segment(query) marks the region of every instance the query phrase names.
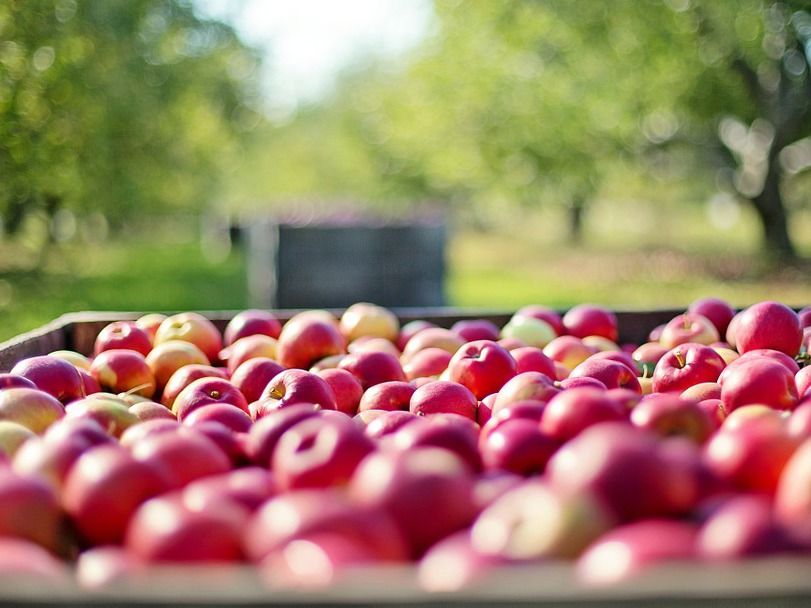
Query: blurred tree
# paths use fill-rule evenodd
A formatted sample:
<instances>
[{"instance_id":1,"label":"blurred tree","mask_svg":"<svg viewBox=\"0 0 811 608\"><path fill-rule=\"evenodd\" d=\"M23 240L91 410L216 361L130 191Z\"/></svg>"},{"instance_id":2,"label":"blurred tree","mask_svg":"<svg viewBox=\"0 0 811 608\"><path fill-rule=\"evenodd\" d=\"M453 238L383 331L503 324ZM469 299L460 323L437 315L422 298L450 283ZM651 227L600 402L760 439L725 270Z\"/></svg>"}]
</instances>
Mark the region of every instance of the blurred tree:
<instances>
[{"instance_id":1,"label":"blurred tree","mask_svg":"<svg viewBox=\"0 0 811 608\"><path fill-rule=\"evenodd\" d=\"M44 213L51 217L61 208L81 213L99 211L113 221L168 208L197 208L212 198L219 176L236 158L243 135L260 119L253 109L257 91L252 80L259 55L242 43L228 25L199 18L186 0L7 0L0 4L0 213L7 231L14 233L29 213Z\"/></svg>"}]
</instances>

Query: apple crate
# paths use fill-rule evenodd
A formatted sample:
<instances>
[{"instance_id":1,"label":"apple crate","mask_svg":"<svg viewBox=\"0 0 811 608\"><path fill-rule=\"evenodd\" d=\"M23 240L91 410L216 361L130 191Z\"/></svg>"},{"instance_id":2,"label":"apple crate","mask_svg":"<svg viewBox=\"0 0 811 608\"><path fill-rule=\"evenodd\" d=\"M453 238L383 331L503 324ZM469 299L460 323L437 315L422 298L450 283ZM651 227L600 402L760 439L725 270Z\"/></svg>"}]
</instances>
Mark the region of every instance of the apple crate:
<instances>
[{"instance_id":1,"label":"apple crate","mask_svg":"<svg viewBox=\"0 0 811 608\"><path fill-rule=\"evenodd\" d=\"M253 567L154 567L118 587L90 593L69 580L61 584L24 580L0 580L0 606L188 606L206 605L295 607L400 606L518 607L539 606L549 607L740 606L767 608L811 605L811 557L758 558L730 564L680 563L653 567L642 577L606 588L587 588L577 584L571 564L557 562L490 570L479 585L451 594L427 593L417 585L413 567L374 567L354 571L329 588L315 592L270 588L259 580ZM123 312L86 312L67 314L46 325L0 344L0 372L8 371L18 359L69 348L89 355L98 332L111 321L134 319L143 313ZM402 323L423 318L446 328L460 320L486 318L501 326L511 317L511 312L444 308L395 308ZM644 342L649 331L682 311L675 310L617 311L621 341ZM212 312L205 314L222 330L234 313ZM289 319L297 310L275 311L281 321Z\"/></svg>"}]
</instances>

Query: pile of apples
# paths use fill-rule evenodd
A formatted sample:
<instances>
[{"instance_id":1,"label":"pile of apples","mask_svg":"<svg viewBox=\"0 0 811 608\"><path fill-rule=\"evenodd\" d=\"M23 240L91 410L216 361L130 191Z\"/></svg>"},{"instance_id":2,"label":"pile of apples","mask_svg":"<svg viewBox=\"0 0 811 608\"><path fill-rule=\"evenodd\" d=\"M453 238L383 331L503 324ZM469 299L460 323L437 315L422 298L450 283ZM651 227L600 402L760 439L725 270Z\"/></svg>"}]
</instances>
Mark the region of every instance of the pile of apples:
<instances>
[{"instance_id":1,"label":"pile of apples","mask_svg":"<svg viewBox=\"0 0 811 608\"><path fill-rule=\"evenodd\" d=\"M422 320L401 325L392 311L365 302L353 305L339 318L320 310L299 313L283 325L269 311L249 310L235 316L223 333L201 314L155 315L109 324L97 337L92 358L69 350L23 359L0 378L0 575L71 581L93 590L128 580L156 564L247 563L271 586L327 586L357 568L414 563L418 583L429 591L449 591L476 584L505 567L571 559L582 584L608 584L635 577L652 565L681 560L714 562L768 554L811 552L811 367L804 367L811 340L811 309L795 311L778 302L760 302L736 313L725 301L707 297L653 332L645 345L620 344L616 316L594 304L574 307L563 316L542 306L525 306L501 329L488 320L464 320L444 329Z\"/></svg>"}]
</instances>

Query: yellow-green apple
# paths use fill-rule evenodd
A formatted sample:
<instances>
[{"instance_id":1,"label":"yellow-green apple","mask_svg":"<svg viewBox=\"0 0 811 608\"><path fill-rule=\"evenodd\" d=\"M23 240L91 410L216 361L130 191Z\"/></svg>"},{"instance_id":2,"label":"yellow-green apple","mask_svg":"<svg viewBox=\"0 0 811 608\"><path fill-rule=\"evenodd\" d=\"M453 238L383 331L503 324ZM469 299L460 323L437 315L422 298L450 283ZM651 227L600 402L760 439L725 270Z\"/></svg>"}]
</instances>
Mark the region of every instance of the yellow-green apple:
<instances>
[{"instance_id":1,"label":"yellow-green apple","mask_svg":"<svg viewBox=\"0 0 811 608\"><path fill-rule=\"evenodd\" d=\"M228 372L232 374L241 364L253 358L262 357L276 360L278 357L277 340L263 334L247 336L239 339L232 344L221 351L219 355L220 359L226 361Z\"/></svg>"},{"instance_id":2,"label":"yellow-green apple","mask_svg":"<svg viewBox=\"0 0 811 608\"><path fill-rule=\"evenodd\" d=\"M495 579L503 566L510 562L497 555L482 554L473 547L470 535L467 531L461 531L449 536L432 546L419 562L417 569L417 580L420 587L430 593L442 593L455 592L482 584L489 579Z\"/></svg>"},{"instance_id":3,"label":"yellow-green apple","mask_svg":"<svg viewBox=\"0 0 811 608\"><path fill-rule=\"evenodd\" d=\"M161 397L161 403L166 407L171 409L174 402L178 395L190 384L196 380L210 377L228 380L228 374L225 369L205 364L195 364L187 364L180 368L171 375L163 389ZM281 367L277 365L281 372Z\"/></svg>"},{"instance_id":4,"label":"yellow-green apple","mask_svg":"<svg viewBox=\"0 0 811 608\"><path fill-rule=\"evenodd\" d=\"M688 399L696 401L700 401L708 399L721 399L721 386L716 382L702 382L689 387L680 393L682 399Z\"/></svg>"},{"instance_id":5,"label":"yellow-green apple","mask_svg":"<svg viewBox=\"0 0 811 608\"><path fill-rule=\"evenodd\" d=\"M521 316L532 317L547 322L555 331L558 336L564 335L566 331L559 313L552 309L545 306L535 305L528 305L521 308L516 312L516 316Z\"/></svg>"},{"instance_id":6,"label":"yellow-green apple","mask_svg":"<svg viewBox=\"0 0 811 608\"><path fill-rule=\"evenodd\" d=\"M556 376L555 364L553 360L546 355L540 348L526 346L509 351L516 364L516 374L532 371L539 372L551 377Z\"/></svg>"},{"instance_id":7,"label":"yellow-green apple","mask_svg":"<svg viewBox=\"0 0 811 608\"><path fill-rule=\"evenodd\" d=\"M637 577L648 568L655 565L673 561L682 562L695 560L697 553L696 546L699 528L691 522L660 519L649 519L628 524L610 530L595 541L580 557L576 566L577 577L584 585L597 586L616 584Z\"/></svg>"},{"instance_id":8,"label":"yellow-green apple","mask_svg":"<svg viewBox=\"0 0 811 608\"><path fill-rule=\"evenodd\" d=\"M321 410L317 405L302 403L291 405L281 409L271 410L263 418L259 419L252 425L245 443L245 450L251 462L261 467L268 468L272 460L274 450L281 436L294 425L303 420L316 415Z\"/></svg>"},{"instance_id":9,"label":"yellow-green apple","mask_svg":"<svg viewBox=\"0 0 811 608\"><path fill-rule=\"evenodd\" d=\"M96 422L112 436L119 437L128 428L140 422L137 416L129 410L129 406L122 400L114 395L100 393L71 403L66 408L66 417L72 419L89 419Z\"/></svg>"},{"instance_id":10,"label":"yellow-green apple","mask_svg":"<svg viewBox=\"0 0 811 608\"><path fill-rule=\"evenodd\" d=\"M541 431L536 421L523 418L515 418L502 421L486 434L482 433L479 439L479 450L485 469L506 471L523 476L538 475L543 473L550 457L559 447L561 443Z\"/></svg>"},{"instance_id":11,"label":"yellow-green apple","mask_svg":"<svg viewBox=\"0 0 811 608\"><path fill-rule=\"evenodd\" d=\"M382 382L397 381L405 381L406 377L399 360L396 356L386 352L355 352L344 357L338 365L338 369L346 370L355 376L361 384L364 390Z\"/></svg>"},{"instance_id":12,"label":"yellow-green apple","mask_svg":"<svg viewBox=\"0 0 811 608\"><path fill-rule=\"evenodd\" d=\"M152 397L156 389L156 383L154 375L142 354L136 351L127 349L112 349L102 351L94 358L91 368L91 373L103 390L115 393L133 393L148 398Z\"/></svg>"},{"instance_id":13,"label":"yellow-green apple","mask_svg":"<svg viewBox=\"0 0 811 608\"><path fill-rule=\"evenodd\" d=\"M719 298L711 297L707 297L696 300L689 305L687 311L693 313L699 314L710 320L716 328L720 336L725 336L727 328L735 314L735 310L725 301Z\"/></svg>"},{"instance_id":14,"label":"yellow-green apple","mask_svg":"<svg viewBox=\"0 0 811 608\"><path fill-rule=\"evenodd\" d=\"M337 405L334 393L327 382L317 375L300 369L287 369L276 376L268 384L257 402L257 407L254 418L258 419L274 410L301 403L315 404L324 410L335 410Z\"/></svg>"},{"instance_id":15,"label":"yellow-green apple","mask_svg":"<svg viewBox=\"0 0 811 608\"><path fill-rule=\"evenodd\" d=\"M346 485L360 462L375 450L375 443L348 417L329 417L322 415L302 420L287 430L280 438L273 453L272 467L281 488L285 490L304 488L313 488Z\"/></svg>"},{"instance_id":16,"label":"yellow-green apple","mask_svg":"<svg viewBox=\"0 0 811 608\"><path fill-rule=\"evenodd\" d=\"M453 324L450 329L454 332L465 342L469 342L477 340L488 340L495 341L499 339L500 331L497 325L491 321L484 319L472 319L470 320L460 320Z\"/></svg>"},{"instance_id":17,"label":"yellow-green apple","mask_svg":"<svg viewBox=\"0 0 811 608\"><path fill-rule=\"evenodd\" d=\"M148 401L144 401L129 406L129 411L137 417L141 421L156 419L163 419L176 420L175 416L169 408L159 403Z\"/></svg>"},{"instance_id":18,"label":"yellow-green apple","mask_svg":"<svg viewBox=\"0 0 811 608\"><path fill-rule=\"evenodd\" d=\"M374 304L363 302L359 302L347 307L340 320L340 330L349 342L363 336L370 336L384 338L392 342L396 342L400 328L400 324L395 314L386 308Z\"/></svg>"},{"instance_id":19,"label":"yellow-green apple","mask_svg":"<svg viewBox=\"0 0 811 608\"><path fill-rule=\"evenodd\" d=\"M403 359L406 363L419 351L429 348L439 348L453 354L465 343L457 334L447 329L436 327L429 327L419 331L409 339L403 350Z\"/></svg>"},{"instance_id":20,"label":"yellow-green apple","mask_svg":"<svg viewBox=\"0 0 811 608\"><path fill-rule=\"evenodd\" d=\"M169 489L167 481L158 470L148 463L137 460L125 449L116 445L100 445L92 448L78 458L68 473L62 493L62 501L65 509L82 538L93 544L103 544L120 543L123 539L127 524L135 510L146 500Z\"/></svg>"},{"instance_id":21,"label":"yellow-green apple","mask_svg":"<svg viewBox=\"0 0 811 608\"><path fill-rule=\"evenodd\" d=\"M684 436L699 444L703 444L715 430L713 423L706 411L700 407L696 401L684 399L674 394L658 393L645 397L635 406L630 415L631 423L639 428L644 429L665 437L678 436Z\"/></svg>"},{"instance_id":22,"label":"yellow-green apple","mask_svg":"<svg viewBox=\"0 0 811 608\"><path fill-rule=\"evenodd\" d=\"M355 353L367 351L379 351L388 353L398 358L401 353L394 343L384 338L367 336L363 336L348 344L347 349L348 353Z\"/></svg>"},{"instance_id":23,"label":"yellow-green apple","mask_svg":"<svg viewBox=\"0 0 811 608\"><path fill-rule=\"evenodd\" d=\"M658 342L648 342L641 345L632 352L632 358L636 363L639 374L645 377L652 377L656 365L661 358L669 350Z\"/></svg>"},{"instance_id":24,"label":"yellow-green apple","mask_svg":"<svg viewBox=\"0 0 811 608\"><path fill-rule=\"evenodd\" d=\"M474 472L482 469L482 462L478 447L479 426L474 421L456 414L437 414L426 419L420 419L414 423L404 425L386 439L385 445L392 448L407 451L416 449L420 447L432 447L445 449L457 454Z\"/></svg>"},{"instance_id":25,"label":"yellow-green apple","mask_svg":"<svg viewBox=\"0 0 811 608\"><path fill-rule=\"evenodd\" d=\"M252 424L252 420L246 411L239 408L228 403L220 402L204 405L199 407L190 412L183 420L183 424L192 427L206 421L215 421L235 432L245 433L249 430Z\"/></svg>"},{"instance_id":26,"label":"yellow-green apple","mask_svg":"<svg viewBox=\"0 0 811 608\"><path fill-rule=\"evenodd\" d=\"M659 342L669 350L683 343L696 343L709 345L719 341L720 337L717 330L710 320L700 314L688 312L675 317L668 322L663 329Z\"/></svg>"},{"instance_id":27,"label":"yellow-green apple","mask_svg":"<svg viewBox=\"0 0 811 608\"><path fill-rule=\"evenodd\" d=\"M802 340L802 332L798 316L792 309L778 302L770 301L764 301L753 305L742 311L735 327L735 339L737 350L742 353L758 349L771 349L779 351L793 357L798 354Z\"/></svg>"},{"instance_id":28,"label":"yellow-green apple","mask_svg":"<svg viewBox=\"0 0 811 608\"><path fill-rule=\"evenodd\" d=\"M568 378L588 377L597 379L605 385L608 389L619 388L626 388L641 393L641 387L635 373L627 365L612 360L604 359L597 359L589 358L572 370Z\"/></svg>"},{"instance_id":29,"label":"yellow-green apple","mask_svg":"<svg viewBox=\"0 0 811 608\"><path fill-rule=\"evenodd\" d=\"M618 325L616 315L605 307L589 304L581 304L573 307L565 313L562 319L563 326L569 334L579 338L584 338L588 336L601 336L614 342L618 341Z\"/></svg>"},{"instance_id":30,"label":"yellow-green apple","mask_svg":"<svg viewBox=\"0 0 811 608\"><path fill-rule=\"evenodd\" d=\"M250 309L238 313L228 323L224 331L224 343L227 347L240 339L248 336L260 334L268 336L275 339L279 337L282 328L281 324L274 314L264 310Z\"/></svg>"},{"instance_id":31,"label":"yellow-green apple","mask_svg":"<svg viewBox=\"0 0 811 608\"><path fill-rule=\"evenodd\" d=\"M374 439L380 439L397 431L403 426L420 420L421 419L408 411L400 410L383 411L377 410L369 410L372 411L380 411L379 415L365 425L364 431L366 435Z\"/></svg>"},{"instance_id":32,"label":"yellow-green apple","mask_svg":"<svg viewBox=\"0 0 811 608\"><path fill-rule=\"evenodd\" d=\"M682 392L697 384L717 381L725 366L723 358L713 349L705 345L694 343L684 343L673 348L660 358L654 369L652 387L654 392Z\"/></svg>"},{"instance_id":33,"label":"yellow-green apple","mask_svg":"<svg viewBox=\"0 0 811 608\"><path fill-rule=\"evenodd\" d=\"M516 338L520 340L527 346L533 346L539 348L543 348L554 339L558 336L550 324L545 321L531 317L514 315L502 328L501 333L501 338Z\"/></svg>"},{"instance_id":34,"label":"yellow-green apple","mask_svg":"<svg viewBox=\"0 0 811 608\"><path fill-rule=\"evenodd\" d=\"M304 316L298 315L285 324L278 339L277 346L277 353L278 361L286 368L308 369L317 361L329 356L346 353L346 341L334 323L315 316Z\"/></svg>"},{"instance_id":35,"label":"yellow-green apple","mask_svg":"<svg viewBox=\"0 0 811 608\"><path fill-rule=\"evenodd\" d=\"M435 324L425 320L414 320L403 325L400 330L396 343L398 349L402 352L410 339L419 332L428 328L437 327Z\"/></svg>"},{"instance_id":36,"label":"yellow-green apple","mask_svg":"<svg viewBox=\"0 0 811 608\"><path fill-rule=\"evenodd\" d=\"M449 363L453 356L449 351L440 348L430 347L419 351L411 356L409 360L404 362L403 369L407 379L411 380L422 377L436 377L443 373L447 368Z\"/></svg>"},{"instance_id":37,"label":"yellow-green apple","mask_svg":"<svg viewBox=\"0 0 811 608\"><path fill-rule=\"evenodd\" d=\"M419 416L424 416L442 413L451 413L458 414L474 421L476 420L476 409L479 402L468 388L454 382L438 380L424 385L414 391L410 399L409 410Z\"/></svg>"},{"instance_id":38,"label":"yellow-green apple","mask_svg":"<svg viewBox=\"0 0 811 608\"><path fill-rule=\"evenodd\" d=\"M757 404L763 404L781 410L792 410L798 401L797 389L793 375L783 364L764 357L759 357L736 365L719 382L722 391L721 398L728 412L732 411L744 405Z\"/></svg>"},{"instance_id":39,"label":"yellow-green apple","mask_svg":"<svg viewBox=\"0 0 811 608\"><path fill-rule=\"evenodd\" d=\"M0 420L0 453L10 460L14 457L15 454L25 442L32 438L36 437L36 434L28 428L18 423L7 420Z\"/></svg>"},{"instance_id":40,"label":"yellow-green apple","mask_svg":"<svg viewBox=\"0 0 811 608\"><path fill-rule=\"evenodd\" d=\"M335 395L337 410L346 414L349 416L353 416L357 413L360 401L364 393L363 387L360 382L353 374L346 370L342 369L328 369L317 372L317 375L327 382Z\"/></svg>"},{"instance_id":41,"label":"yellow-green apple","mask_svg":"<svg viewBox=\"0 0 811 608\"><path fill-rule=\"evenodd\" d=\"M40 434L46 430L49 426L65 415L65 408L58 400L51 395L39 389L23 388L10 388L0 391L0 420L5 420L21 424L35 433Z\"/></svg>"},{"instance_id":42,"label":"yellow-green apple","mask_svg":"<svg viewBox=\"0 0 811 608\"><path fill-rule=\"evenodd\" d=\"M378 451L366 458L355 471L349 487L350 498L360 506L386 512L391 516L407 542L412 557L418 557L439 540L469 525L478 512L473 499L476 481L465 463L453 453L439 448L420 448L409 451Z\"/></svg>"},{"instance_id":43,"label":"yellow-green apple","mask_svg":"<svg viewBox=\"0 0 811 608\"><path fill-rule=\"evenodd\" d=\"M178 420L182 421L197 408L214 403L227 403L249 413L248 403L244 396L231 382L218 378L209 377L196 380L183 389L174 401L172 408L173 413L177 416Z\"/></svg>"},{"instance_id":44,"label":"yellow-green apple","mask_svg":"<svg viewBox=\"0 0 811 608\"><path fill-rule=\"evenodd\" d=\"M135 322L138 327L146 331L153 343L158 329L162 323L168 316L160 313L148 313L138 318Z\"/></svg>"},{"instance_id":45,"label":"yellow-green apple","mask_svg":"<svg viewBox=\"0 0 811 608\"><path fill-rule=\"evenodd\" d=\"M156 346L170 341L180 340L191 343L198 347L209 361L216 361L219 354L222 349L222 337L216 326L208 319L199 313L191 312L186 312L167 317L161 324L156 333L154 341Z\"/></svg>"},{"instance_id":46,"label":"yellow-green apple","mask_svg":"<svg viewBox=\"0 0 811 608\"><path fill-rule=\"evenodd\" d=\"M152 340L149 334L132 321L115 321L104 327L99 333L94 344L94 355L98 355L102 352L115 349L127 349L135 351L145 356L152 350Z\"/></svg>"},{"instance_id":47,"label":"yellow-green apple","mask_svg":"<svg viewBox=\"0 0 811 608\"><path fill-rule=\"evenodd\" d=\"M511 404L529 400L547 402L560 391L555 385L553 380L545 375L538 372L525 372L517 375L506 383L499 391L492 406L492 412L494 416L503 408Z\"/></svg>"},{"instance_id":48,"label":"yellow-green apple","mask_svg":"<svg viewBox=\"0 0 811 608\"><path fill-rule=\"evenodd\" d=\"M601 422L614 421L620 422L628 420L628 413L625 407L616 401L606 396L606 391L587 387L576 387L561 392L550 399L543 412L539 425L540 431L548 437L560 443L565 442L580 434L585 429Z\"/></svg>"},{"instance_id":49,"label":"yellow-green apple","mask_svg":"<svg viewBox=\"0 0 811 608\"><path fill-rule=\"evenodd\" d=\"M147 363L155 376L158 390L163 390L170 378L176 371L185 366L195 364L209 366L210 362L204 353L192 343L180 340L173 340L156 345L146 358Z\"/></svg>"},{"instance_id":50,"label":"yellow-green apple","mask_svg":"<svg viewBox=\"0 0 811 608\"><path fill-rule=\"evenodd\" d=\"M27 358L20 361L11 369L11 374L22 376L33 382L37 388L53 396L63 404L85 396L84 387L81 376L76 367L62 359L46 355Z\"/></svg>"},{"instance_id":51,"label":"yellow-green apple","mask_svg":"<svg viewBox=\"0 0 811 608\"><path fill-rule=\"evenodd\" d=\"M87 357L75 351L67 350L56 350L48 354L50 356L62 359L82 370L89 372L91 363Z\"/></svg>"},{"instance_id":52,"label":"yellow-green apple","mask_svg":"<svg viewBox=\"0 0 811 608\"><path fill-rule=\"evenodd\" d=\"M37 389L37 387L31 380L19 375L7 373L0 373L0 391L5 389L14 388L22 388Z\"/></svg>"},{"instance_id":53,"label":"yellow-green apple","mask_svg":"<svg viewBox=\"0 0 811 608\"><path fill-rule=\"evenodd\" d=\"M499 391L507 381L516 375L516 362L509 352L491 340L477 340L465 344L454 354L447 368L448 379L467 387L479 399Z\"/></svg>"},{"instance_id":54,"label":"yellow-green apple","mask_svg":"<svg viewBox=\"0 0 811 608\"><path fill-rule=\"evenodd\" d=\"M62 549L62 514L55 491L42 480L17 474L7 467L3 467L0 471L0 537L11 537L31 541L55 553Z\"/></svg>"},{"instance_id":55,"label":"yellow-green apple","mask_svg":"<svg viewBox=\"0 0 811 608\"><path fill-rule=\"evenodd\" d=\"M533 479L507 491L483 511L476 520L471 530L472 545L481 553L498 555L510 560L559 559L571 559L577 557L588 545L614 525L614 518L590 492L571 494L563 493L542 481Z\"/></svg>"},{"instance_id":56,"label":"yellow-green apple","mask_svg":"<svg viewBox=\"0 0 811 608\"><path fill-rule=\"evenodd\" d=\"M581 339L574 336L564 336L557 337L543 348L543 353L548 357L554 361L560 363L570 370L573 369L592 355L599 351L596 348L585 345Z\"/></svg>"}]
</instances>

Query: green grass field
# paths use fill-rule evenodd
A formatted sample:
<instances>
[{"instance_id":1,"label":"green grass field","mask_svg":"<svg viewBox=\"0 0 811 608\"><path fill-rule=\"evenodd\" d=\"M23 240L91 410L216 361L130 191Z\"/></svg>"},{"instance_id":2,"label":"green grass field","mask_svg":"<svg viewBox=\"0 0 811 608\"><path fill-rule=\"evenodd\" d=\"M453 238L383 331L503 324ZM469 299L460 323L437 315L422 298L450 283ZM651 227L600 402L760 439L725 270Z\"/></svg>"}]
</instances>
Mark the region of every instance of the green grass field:
<instances>
[{"instance_id":1,"label":"green grass field","mask_svg":"<svg viewBox=\"0 0 811 608\"><path fill-rule=\"evenodd\" d=\"M521 229L495 228L486 232L454 231L448 249L447 297L451 305L514 308L527 303L541 303L564 308L578 302L597 302L621 308L685 306L695 297L718 294L739 306L763 299L777 299L796 306L811 303L811 282L808 268L777 268L766 266L756 254L757 232L751 221L721 240L691 215L673 217L659 230L645 232L643 218L625 226L620 215L604 217L596 209L589 225L602 227L586 231L586 246L574 248L565 247L557 219L539 216L520 223ZM33 328L67 312L83 310L195 310L238 309L248 306L243 252L235 249L224 261L211 261L192 237L171 240L137 232L132 236L95 245L73 244L52 248L38 270L30 270L30 254L18 245L0 242L0 341ZM811 242L800 241L804 255L811 255ZM800 233L811 235L810 227L802 224Z\"/></svg>"}]
</instances>

